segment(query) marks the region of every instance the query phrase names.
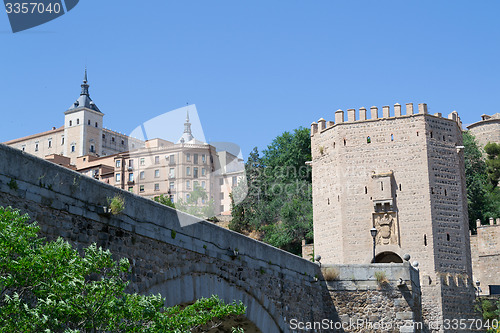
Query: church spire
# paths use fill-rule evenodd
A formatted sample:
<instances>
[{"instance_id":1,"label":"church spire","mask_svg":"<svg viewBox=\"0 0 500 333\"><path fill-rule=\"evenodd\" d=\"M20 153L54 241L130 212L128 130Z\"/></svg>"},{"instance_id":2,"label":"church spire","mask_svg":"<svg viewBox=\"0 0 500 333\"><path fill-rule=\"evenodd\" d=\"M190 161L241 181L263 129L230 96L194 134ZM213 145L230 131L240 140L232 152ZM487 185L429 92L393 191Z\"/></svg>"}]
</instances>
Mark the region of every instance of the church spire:
<instances>
[{"instance_id":1,"label":"church spire","mask_svg":"<svg viewBox=\"0 0 500 333\"><path fill-rule=\"evenodd\" d=\"M83 82L81 86L82 90L81 91L81 95L85 95L89 96L89 85L87 83L87 69L85 66L85 72Z\"/></svg>"}]
</instances>

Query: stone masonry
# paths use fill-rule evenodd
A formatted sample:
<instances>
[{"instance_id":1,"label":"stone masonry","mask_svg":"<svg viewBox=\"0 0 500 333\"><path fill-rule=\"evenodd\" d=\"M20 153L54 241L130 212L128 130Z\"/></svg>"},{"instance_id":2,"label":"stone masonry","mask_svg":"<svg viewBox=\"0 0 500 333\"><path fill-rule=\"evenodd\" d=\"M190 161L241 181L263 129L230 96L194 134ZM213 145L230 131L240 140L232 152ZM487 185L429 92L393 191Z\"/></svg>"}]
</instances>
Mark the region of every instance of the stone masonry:
<instances>
[{"instance_id":1,"label":"stone masonry","mask_svg":"<svg viewBox=\"0 0 500 333\"><path fill-rule=\"evenodd\" d=\"M387 267L368 265L364 267L340 267L338 276L327 275L317 264L215 225L175 211L150 200L119 189L15 149L0 144L0 206L11 206L29 214L41 227L42 234L50 240L61 236L80 249L93 242L112 251L116 258L127 257L132 263L130 291L144 293L161 293L168 305L192 302L198 298L216 294L225 301L241 300L247 307L246 316L263 332L418 332L413 323L419 320L421 311L418 272L407 263L392 264ZM118 195L125 199L125 210L117 215L109 215L104 208L108 199ZM383 320L386 325L390 323L391 329L367 329L366 324L348 326L356 317L370 322L372 326ZM375 278L380 270L388 278L383 290L378 286ZM310 330L301 329L308 323L316 326ZM315 324L330 323L327 327Z\"/></svg>"},{"instance_id":2,"label":"stone masonry","mask_svg":"<svg viewBox=\"0 0 500 333\"><path fill-rule=\"evenodd\" d=\"M311 125L311 134L315 255L321 255L323 264L360 264L373 262L373 241L369 229L376 228L376 262L402 262L403 255L407 253L419 264L422 294L423 317L426 331L443 331L435 328L436 324L448 319L472 318L474 293L472 275L464 169L462 146L461 123L457 113L452 111L448 119L442 117L440 113L433 115L428 114L426 104L419 104L416 111L410 102L406 107L406 114L402 114L401 105L396 104L392 116L389 106L383 106L381 118L377 107L370 108L370 118L365 108L347 110L347 120L342 110L335 111L335 121L327 121L323 118Z\"/></svg>"}]
</instances>

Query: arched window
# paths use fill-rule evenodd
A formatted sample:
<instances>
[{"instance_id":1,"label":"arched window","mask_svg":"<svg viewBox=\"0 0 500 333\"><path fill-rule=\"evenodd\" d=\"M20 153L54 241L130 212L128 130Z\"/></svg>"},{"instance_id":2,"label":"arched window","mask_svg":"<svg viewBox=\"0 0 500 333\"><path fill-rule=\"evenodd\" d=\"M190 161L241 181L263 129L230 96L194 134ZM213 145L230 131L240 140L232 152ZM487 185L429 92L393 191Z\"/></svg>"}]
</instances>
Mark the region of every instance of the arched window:
<instances>
[{"instance_id":1,"label":"arched window","mask_svg":"<svg viewBox=\"0 0 500 333\"><path fill-rule=\"evenodd\" d=\"M368 144L371 143L371 139L369 135L367 138L367 142Z\"/></svg>"},{"instance_id":2,"label":"arched window","mask_svg":"<svg viewBox=\"0 0 500 333\"><path fill-rule=\"evenodd\" d=\"M447 241L450 241L450 235L451 234L447 233Z\"/></svg>"},{"instance_id":3,"label":"arched window","mask_svg":"<svg viewBox=\"0 0 500 333\"><path fill-rule=\"evenodd\" d=\"M394 136L395 135L391 134L391 141L394 141Z\"/></svg>"},{"instance_id":4,"label":"arched window","mask_svg":"<svg viewBox=\"0 0 500 333\"><path fill-rule=\"evenodd\" d=\"M425 233L424 236L424 246L427 246L427 238Z\"/></svg>"}]
</instances>

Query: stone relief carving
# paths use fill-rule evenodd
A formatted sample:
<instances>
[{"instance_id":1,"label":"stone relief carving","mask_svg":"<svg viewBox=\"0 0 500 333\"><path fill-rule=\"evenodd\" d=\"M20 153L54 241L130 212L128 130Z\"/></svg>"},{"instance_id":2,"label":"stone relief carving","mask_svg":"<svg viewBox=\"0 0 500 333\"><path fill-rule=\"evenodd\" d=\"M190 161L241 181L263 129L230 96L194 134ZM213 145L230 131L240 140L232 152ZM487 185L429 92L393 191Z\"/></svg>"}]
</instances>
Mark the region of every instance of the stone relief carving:
<instances>
[{"instance_id":1,"label":"stone relief carving","mask_svg":"<svg viewBox=\"0 0 500 333\"><path fill-rule=\"evenodd\" d=\"M377 230L376 245L386 245L393 244L397 245L398 243L397 222L396 224L397 218L395 213L385 213L381 214L374 214L374 225Z\"/></svg>"}]
</instances>

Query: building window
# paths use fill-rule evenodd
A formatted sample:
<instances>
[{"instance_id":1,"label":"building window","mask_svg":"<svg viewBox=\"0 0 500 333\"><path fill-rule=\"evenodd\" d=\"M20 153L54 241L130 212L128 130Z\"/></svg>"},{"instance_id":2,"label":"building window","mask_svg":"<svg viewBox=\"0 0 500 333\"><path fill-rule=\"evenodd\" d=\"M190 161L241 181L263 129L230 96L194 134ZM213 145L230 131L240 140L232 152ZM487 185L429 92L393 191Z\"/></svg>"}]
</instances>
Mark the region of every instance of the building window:
<instances>
[{"instance_id":1,"label":"building window","mask_svg":"<svg viewBox=\"0 0 500 333\"><path fill-rule=\"evenodd\" d=\"M91 125L91 120L89 118L88 122L88 125Z\"/></svg>"},{"instance_id":2,"label":"building window","mask_svg":"<svg viewBox=\"0 0 500 333\"><path fill-rule=\"evenodd\" d=\"M133 188L134 190L133 186L129 186L128 189L129 192L133 192Z\"/></svg>"},{"instance_id":3,"label":"building window","mask_svg":"<svg viewBox=\"0 0 500 333\"><path fill-rule=\"evenodd\" d=\"M97 129L98 126L98 122L95 122L95 126Z\"/></svg>"},{"instance_id":4,"label":"building window","mask_svg":"<svg viewBox=\"0 0 500 333\"><path fill-rule=\"evenodd\" d=\"M22 145L22 151L25 151L25 145Z\"/></svg>"},{"instance_id":5,"label":"building window","mask_svg":"<svg viewBox=\"0 0 500 333\"><path fill-rule=\"evenodd\" d=\"M206 174L206 169L204 168L202 168L202 176L205 176Z\"/></svg>"},{"instance_id":6,"label":"building window","mask_svg":"<svg viewBox=\"0 0 500 333\"><path fill-rule=\"evenodd\" d=\"M75 152L76 148L75 145L72 145L71 148L71 152Z\"/></svg>"},{"instance_id":7,"label":"building window","mask_svg":"<svg viewBox=\"0 0 500 333\"><path fill-rule=\"evenodd\" d=\"M206 187L206 182L204 181L202 181L201 186L204 190Z\"/></svg>"},{"instance_id":8,"label":"building window","mask_svg":"<svg viewBox=\"0 0 500 333\"><path fill-rule=\"evenodd\" d=\"M174 195L170 195L170 200L173 204L174 202Z\"/></svg>"},{"instance_id":9,"label":"building window","mask_svg":"<svg viewBox=\"0 0 500 333\"><path fill-rule=\"evenodd\" d=\"M224 205L220 205L220 211L223 212L224 210Z\"/></svg>"},{"instance_id":10,"label":"building window","mask_svg":"<svg viewBox=\"0 0 500 333\"><path fill-rule=\"evenodd\" d=\"M224 185L224 178L220 178L219 183L221 186Z\"/></svg>"},{"instance_id":11,"label":"building window","mask_svg":"<svg viewBox=\"0 0 500 333\"><path fill-rule=\"evenodd\" d=\"M224 200L224 192L220 192L220 200Z\"/></svg>"},{"instance_id":12,"label":"building window","mask_svg":"<svg viewBox=\"0 0 500 333\"><path fill-rule=\"evenodd\" d=\"M159 156L155 156L155 164L159 164L160 163L160 159Z\"/></svg>"},{"instance_id":13,"label":"building window","mask_svg":"<svg viewBox=\"0 0 500 333\"><path fill-rule=\"evenodd\" d=\"M37 142L35 145L35 151L36 153L39 149L39 145Z\"/></svg>"},{"instance_id":14,"label":"building window","mask_svg":"<svg viewBox=\"0 0 500 333\"><path fill-rule=\"evenodd\" d=\"M125 142L122 138L121 143L123 146L125 143Z\"/></svg>"},{"instance_id":15,"label":"building window","mask_svg":"<svg viewBox=\"0 0 500 333\"><path fill-rule=\"evenodd\" d=\"M113 136L111 139L112 142L115 142L115 138Z\"/></svg>"},{"instance_id":16,"label":"building window","mask_svg":"<svg viewBox=\"0 0 500 333\"><path fill-rule=\"evenodd\" d=\"M394 141L394 136L395 135L391 134L391 141Z\"/></svg>"},{"instance_id":17,"label":"building window","mask_svg":"<svg viewBox=\"0 0 500 333\"><path fill-rule=\"evenodd\" d=\"M116 168L120 168L121 166L121 160L116 160L115 165L116 163Z\"/></svg>"},{"instance_id":18,"label":"building window","mask_svg":"<svg viewBox=\"0 0 500 333\"><path fill-rule=\"evenodd\" d=\"M232 179L232 184L233 188L235 186L237 186L237 182L238 182L237 176L233 176Z\"/></svg>"},{"instance_id":19,"label":"building window","mask_svg":"<svg viewBox=\"0 0 500 333\"><path fill-rule=\"evenodd\" d=\"M368 144L371 143L371 139L369 135L367 138L367 142Z\"/></svg>"},{"instance_id":20,"label":"building window","mask_svg":"<svg viewBox=\"0 0 500 333\"><path fill-rule=\"evenodd\" d=\"M52 141L50 138L48 141L48 148L52 148Z\"/></svg>"},{"instance_id":21,"label":"building window","mask_svg":"<svg viewBox=\"0 0 500 333\"><path fill-rule=\"evenodd\" d=\"M202 156L202 163L205 163L206 161L206 155L204 154L200 155Z\"/></svg>"},{"instance_id":22,"label":"building window","mask_svg":"<svg viewBox=\"0 0 500 333\"><path fill-rule=\"evenodd\" d=\"M187 161L191 161L191 154L190 153L186 153L186 159Z\"/></svg>"},{"instance_id":23,"label":"building window","mask_svg":"<svg viewBox=\"0 0 500 333\"><path fill-rule=\"evenodd\" d=\"M186 175L189 176L191 175L191 171L190 167L187 167L186 170Z\"/></svg>"},{"instance_id":24,"label":"building window","mask_svg":"<svg viewBox=\"0 0 500 333\"><path fill-rule=\"evenodd\" d=\"M69 121L69 126L72 126L72 120Z\"/></svg>"},{"instance_id":25,"label":"building window","mask_svg":"<svg viewBox=\"0 0 500 333\"><path fill-rule=\"evenodd\" d=\"M146 172L142 171L140 173L140 178L141 180L145 179L145 173Z\"/></svg>"},{"instance_id":26,"label":"building window","mask_svg":"<svg viewBox=\"0 0 500 333\"><path fill-rule=\"evenodd\" d=\"M134 160L132 159L131 159L127 162L129 162L129 168L133 168L133 166L134 162L133 164Z\"/></svg>"},{"instance_id":27,"label":"building window","mask_svg":"<svg viewBox=\"0 0 500 333\"><path fill-rule=\"evenodd\" d=\"M175 185L173 181L169 182L169 188L170 190L174 190L174 185Z\"/></svg>"},{"instance_id":28,"label":"building window","mask_svg":"<svg viewBox=\"0 0 500 333\"><path fill-rule=\"evenodd\" d=\"M195 167L193 169L193 176L194 178L198 178L198 169L199 168Z\"/></svg>"},{"instance_id":29,"label":"building window","mask_svg":"<svg viewBox=\"0 0 500 333\"><path fill-rule=\"evenodd\" d=\"M102 134L102 139L105 139L106 136L104 135L106 134Z\"/></svg>"},{"instance_id":30,"label":"building window","mask_svg":"<svg viewBox=\"0 0 500 333\"><path fill-rule=\"evenodd\" d=\"M189 189L191 188L191 185L189 180L187 180L186 183L186 188Z\"/></svg>"},{"instance_id":31,"label":"building window","mask_svg":"<svg viewBox=\"0 0 500 333\"><path fill-rule=\"evenodd\" d=\"M160 171L161 170L157 169L155 171L155 176L153 177L158 178L160 177Z\"/></svg>"},{"instance_id":32,"label":"building window","mask_svg":"<svg viewBox=\"0 0 500 333\"><path fill-rule=\"evenodd\" d=\"M79 122L79 118L77 118L76 123L78 126Z\"/></svg>"},{"instance_id":33,"label":"building window","mask_svg":"<svg viewBox=\"0 0 500 333\"><path fill-rule=\"evenodd\" d=\"M159 183L155 183L154 185L154 189L155 191L159 191Z\"/></svg>"},{"instance_id":34,"label":"building window","mask_svg":"<svg viewBox=\"0 0 500 333\"><path fill-rule=\"evenodd\" d=\"M140 185L140 192L144 192L144 185Z\"/></svg>"},{"instance_id":35,"label":"building window","mask_svg":"<svg viewBox=\"0 0 500 333\"><path fill-rule=\"evenodd\" d=\"M140 165L143 166L145 165L145 158L140 158Z\"/></svg>"},{"instance_id":36,"label":"building window","mask_svg":"<svg viewBox=\"0 0 500 333\"><path fill-rule=\"evenodd\" d=\"M129 173L129 182L133 182L134 180L134 174L133 173Z\"/></svg>"},{"instance_id":37,"label":"building window","mask_svg":"<svg viewBox=\"0 0 500 333\"><path fill-rule=\"evenodd\" d=\"M169 171L169 178L175 178L175 168L170 168Z\"/></svg>"},{"instance_id":38,"label":"building window","mask_svg":"<svg viewBox=\"0 0 500 333\"><path fill-rule=\"evenodd\" d=\"M95 152L95 148L94 145L90 145L90 152L94 153Z\"/></svg>"},{"instance_id":39,"label":"building window","mask_svg":"<svg viewBox=\"0 0 500 333\"><path fill-rule=\"evenodd\" d=\"M169 157L169 164L175 164L175 155L171 154Z\"/></svg>"},{"instance_id":40,"label":"building window","mask_svg":"<svg viewBox=\"0 0 500 333\"><path fill-rule=\"evenodd\" d=\"M122 181L121 180L121 174L120 173L116 173L115 181L118 182Z\"/></svg>"},{"instance_id":41,"label":"building window","mask_svg":"<svg viewBox=\"0 0 500 333\"><path fill-rule=\"evenodd\" d=\"M64 136L62 136L61 139L61 145L64 145Z\"/></svg>"},{"instance_id":42,"label":"building window","mask_svg":"<svg viewBox=\"0 0 500 333\"><path fill-rule=\"evenodd\" d=\"M197 181L193 181L193 188L197 188L199 186L199 182Z\"/></svg>"},{"instance_id":43,"label":"building window","mask_svg":"<svg viewBox=\"0 0 500 333\"><path fill-rule=\"evenodd\" d=\"M198 164L198 154L194 154L194 162L193 160L194 164Z\"/></svg>"}]
</instances>

